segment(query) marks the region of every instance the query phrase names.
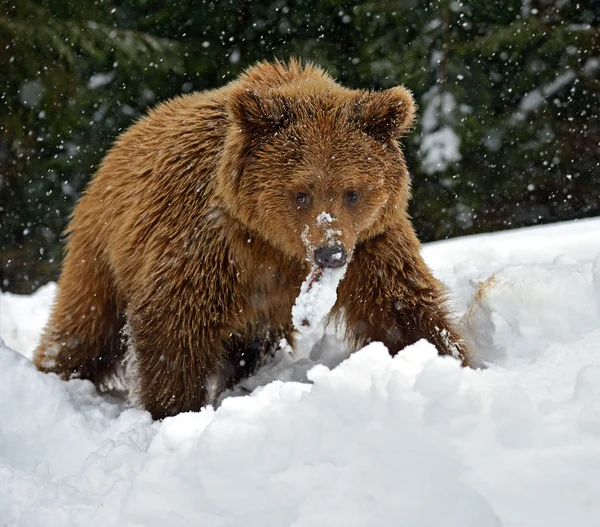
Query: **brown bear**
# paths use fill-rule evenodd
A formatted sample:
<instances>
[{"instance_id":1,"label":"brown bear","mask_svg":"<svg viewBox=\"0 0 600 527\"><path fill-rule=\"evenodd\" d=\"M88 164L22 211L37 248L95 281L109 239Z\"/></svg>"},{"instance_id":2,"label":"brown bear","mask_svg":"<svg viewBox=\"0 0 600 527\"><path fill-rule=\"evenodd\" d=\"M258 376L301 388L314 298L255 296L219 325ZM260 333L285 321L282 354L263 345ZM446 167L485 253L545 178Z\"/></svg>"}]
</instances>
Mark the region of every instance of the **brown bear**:
<instances>
[{"instance_id":1,"label":"brown bear","mask_svg":"<svg viewBox=\"0 0 600 527\"><path fill-rule=\"evenodd\" d=\"M34 359L39 370L58 373L62 378L86 378L103 388L111 380L125 359L126 347L135 359L137 399L156 418L199 409L252 370L261 354L285 337L293 345L292 306L311 267L348 266L331 316L344 320L347 338L354 350L371 341L382 341L392 354L422 338L434 343L441 354L450 354L469 366L470 353L450 321L443 290L420 257L420 246L407 213L409 175L398 141L412 126L415 110L411 93L401 86L378 92L345 89L318 67L294 61L257 64L228 85L216 90L190 94L161 104L122 135L110 151L76 207L69 226L67 248L55 304ZM324 212L334 224L320 222Z\"/></svg>"}]
</instances>

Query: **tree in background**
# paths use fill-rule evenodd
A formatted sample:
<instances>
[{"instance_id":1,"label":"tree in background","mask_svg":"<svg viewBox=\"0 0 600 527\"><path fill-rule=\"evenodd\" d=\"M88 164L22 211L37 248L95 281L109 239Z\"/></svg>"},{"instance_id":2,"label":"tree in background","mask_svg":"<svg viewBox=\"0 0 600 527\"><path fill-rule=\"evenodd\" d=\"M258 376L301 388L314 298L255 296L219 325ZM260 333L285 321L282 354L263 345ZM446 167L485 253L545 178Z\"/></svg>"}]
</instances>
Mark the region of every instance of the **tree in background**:
<instances>
[{"instance_id":1,"label":"tree in background","mask_svg":"<svg viewBox=\"0 0 600 527\"><path fill-rule=\"evenodd\" d=\"M600 0L583 3L550 0L471 2L440 0L372 1L362 2L287 0L253 2L249 0L165 3L157 0L121 1L21 0L17 3L0 0L0 282L3 289L28 292L57 275L62 248L60 237L74 203L115 137L152 105L171 96L222 85L257 60L295 55L322 65L349 87L384 88L403 83L412 89L419 104L421 120L405 142L415 196L412 209L418 231L425 240L587 216L600 213Z\"/></svg>"}]
</instances>

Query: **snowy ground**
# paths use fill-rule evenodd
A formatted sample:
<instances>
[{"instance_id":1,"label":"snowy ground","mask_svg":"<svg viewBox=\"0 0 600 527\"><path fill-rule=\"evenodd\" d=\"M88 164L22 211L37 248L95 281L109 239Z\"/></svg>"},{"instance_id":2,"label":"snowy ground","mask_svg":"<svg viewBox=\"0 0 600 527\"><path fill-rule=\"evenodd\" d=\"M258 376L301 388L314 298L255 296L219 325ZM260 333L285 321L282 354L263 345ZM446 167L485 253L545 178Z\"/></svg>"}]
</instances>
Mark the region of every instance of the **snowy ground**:
<instances>
[{"instance_id":1,"label":"snowy ground","mask_svg":"<svg viewBox=\"0 0 600 527\"><path fill-rule=\"evenodd\" d=\"M116 526L307 527L336 526L585 527L600 526L600 219L432 243L423 249L427 261L451 290L457 308L482 359L490 366L485 370L461 369L453 359L437 357L432 346L421 341L392 360L380 344L372 344L344 361L343 348L331 334L310 353L311 342L305 341L296 363L282 353L275 363L247 383L247 388L263 385L247 396L226 398L219 408L152 422L148 414L96 393L90 383L82 381L61 382L55 377L38 373L28 360L51 303L55 287L50 284L28 298L5 294L0 297L0 334L7 346L0 345L0 526ZM307 374L313 384L299 382Z\"/></svg>"}]
</instances>

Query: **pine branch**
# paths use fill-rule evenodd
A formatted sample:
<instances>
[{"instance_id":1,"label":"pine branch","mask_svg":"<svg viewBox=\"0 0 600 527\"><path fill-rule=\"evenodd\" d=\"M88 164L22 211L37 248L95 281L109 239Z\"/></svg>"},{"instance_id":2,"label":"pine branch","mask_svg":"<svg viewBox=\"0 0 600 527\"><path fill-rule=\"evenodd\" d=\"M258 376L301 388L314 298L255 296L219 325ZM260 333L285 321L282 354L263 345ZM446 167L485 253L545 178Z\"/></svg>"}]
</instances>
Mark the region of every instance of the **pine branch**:
<instances>
[{"instance_id":1,"label":"pine branch","mask_svg":"<svg viewBox=\"0 0 600 527\"><path fill-rule=\"evenodd\" d=\"M29 20L0 18L0 31L4 32L14 43L32 49L37 49L44 53L44 60L57 60L69 67L74 67L80 56L102 61L110 57L123 61L147 64L152 62L155 68L170 71L182 72L184 68L185 45L178 41L156 37L150 34L128 29L116 28L90 21L58 20L51 17L39 22L37 14L33 22ZM48 51L52 56L48 57Z\"/></svg>"}]
</instances>

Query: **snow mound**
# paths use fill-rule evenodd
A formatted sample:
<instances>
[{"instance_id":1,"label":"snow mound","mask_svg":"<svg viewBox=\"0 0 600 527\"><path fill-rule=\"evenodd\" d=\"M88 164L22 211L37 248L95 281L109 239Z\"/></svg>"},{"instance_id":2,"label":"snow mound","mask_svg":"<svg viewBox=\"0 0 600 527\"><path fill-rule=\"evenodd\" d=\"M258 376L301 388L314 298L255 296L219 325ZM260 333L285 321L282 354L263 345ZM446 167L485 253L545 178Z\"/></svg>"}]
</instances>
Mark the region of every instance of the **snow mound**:
<instances>
[{"instance_id":1,"label":"snow mound","mask_svg":"<svg viewBox=\"0 0 600 527\"><path fill-rule=\"evenodd\" d=\"M372 344L332 371L321 365L308 374L314 384L274 382L246 397L226 399L218 410L207 409L153 423L145 412L124 408L95 394L91 384L83 381L60 382L56 377L38 374L27 360L3 346L0 352L0 412L5 432L2 437L0 483L7 491L0 494L0 510L8 525L147 525L275 526L288 525L307 526L328 524L437 526L445 523L477 527L500 525L489 504L461 478L461 462L451 447L440 442L436 430L427 427L421 414L422 398L413 390L410 369L404 360L392 360L382 344ZM442 391L454 393L467 373L454 361L446 360L419 380L419 391L437 399L440 395L435 377L453 379ZM414 354L437 360L432 346L424 342L415 346Z\"/></svg>"},{"instance_id":2,"label":"snow mound","mask_svg":"<svg viewBox=\"0 0 600 527\"><path fill-rule=\"evenodd\" d=\"M474 300L463 319L475 337L476 347L481 355L496 361L501 357L513 356L528 357L532 360L536 359L535 353L544 351L543 346L555 343L574 343L584 334L600 327L600 292L594 289L594 283L600 282L600 274L592 273L592 264L582 264L568 257L560 257L554 263L526 266L508 266L484 281L471 283L476 287Z\"/></svg>"},{"instance_id":3,"label":"snow mound","mask_svg":"<svg viewBox=\"0 0 600 527\"><path fill-rule=\"evenodd\" d=\"M39 288L34 294L28 296L5 293L0 293L0 337L4 340L5 344L31 358L34 350L37 345L40 335L49 317L49 313L56 293L56 284L49 283Z\"/></svg>"}]
</instances>

